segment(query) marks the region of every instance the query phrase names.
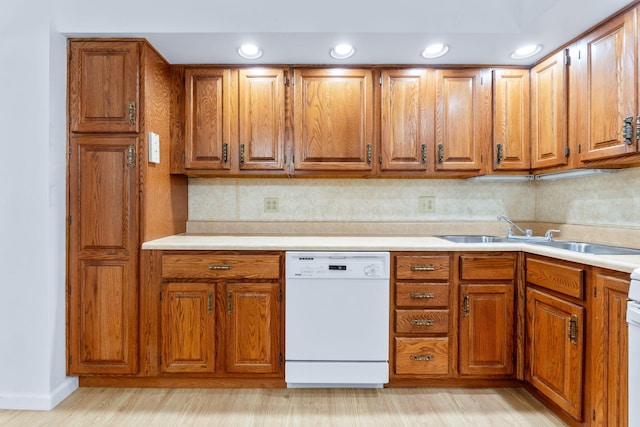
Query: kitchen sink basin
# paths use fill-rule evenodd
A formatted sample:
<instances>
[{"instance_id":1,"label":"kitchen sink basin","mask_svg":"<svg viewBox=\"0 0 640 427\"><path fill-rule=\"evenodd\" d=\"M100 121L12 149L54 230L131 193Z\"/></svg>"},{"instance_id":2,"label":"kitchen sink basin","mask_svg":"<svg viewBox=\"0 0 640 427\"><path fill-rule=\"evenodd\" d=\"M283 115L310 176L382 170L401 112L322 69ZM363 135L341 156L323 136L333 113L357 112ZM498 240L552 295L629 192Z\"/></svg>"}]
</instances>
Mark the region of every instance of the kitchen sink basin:
<instances>
[{"instance_id":1,"label":"kitchen sink basin","mask_svg":"<svg viewBox=\"0 0 640 427\"><path fill-rule=\"evenodd\" d=\"M607 245L586 243L582 242L566 241L559 241L554 240L550 241L542 241L528 242L537 245L563 249L576 252L600 255L640 255L640 249L637 249Z\"/></svg>"},{"instance_id":2,"label":"kitchen sink basin","mask_svg":"<svg viewBox=\"0 0 640 427\"><path fill-rule=\"evenodd\" d=\"M503 237L488 235L444 235L437 237L456 243L495 243L512 242L514 241L506 238L507 237Z\"/></svg>"}]
</instances>

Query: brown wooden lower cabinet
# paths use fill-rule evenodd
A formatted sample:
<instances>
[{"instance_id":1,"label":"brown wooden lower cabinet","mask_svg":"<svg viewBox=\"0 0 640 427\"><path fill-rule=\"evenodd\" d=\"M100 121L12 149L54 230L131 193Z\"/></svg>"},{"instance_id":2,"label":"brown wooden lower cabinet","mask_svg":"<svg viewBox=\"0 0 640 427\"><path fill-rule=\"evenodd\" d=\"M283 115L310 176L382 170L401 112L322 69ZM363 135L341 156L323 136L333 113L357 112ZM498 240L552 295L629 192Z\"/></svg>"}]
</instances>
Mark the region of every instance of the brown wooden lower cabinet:
<instances>
[{"instance_id":1,"label":"brown wooden lower cabinet","mask_svg":"<svg viewBox=\"0 0 640 427\"><path fill-rule=\"evenodd\" d=\"M408 338L406 337L398 337L395 342L395 373L399 375L447 375L449 371L448 357L449 337Z\"/></svg>"}]
</instances>

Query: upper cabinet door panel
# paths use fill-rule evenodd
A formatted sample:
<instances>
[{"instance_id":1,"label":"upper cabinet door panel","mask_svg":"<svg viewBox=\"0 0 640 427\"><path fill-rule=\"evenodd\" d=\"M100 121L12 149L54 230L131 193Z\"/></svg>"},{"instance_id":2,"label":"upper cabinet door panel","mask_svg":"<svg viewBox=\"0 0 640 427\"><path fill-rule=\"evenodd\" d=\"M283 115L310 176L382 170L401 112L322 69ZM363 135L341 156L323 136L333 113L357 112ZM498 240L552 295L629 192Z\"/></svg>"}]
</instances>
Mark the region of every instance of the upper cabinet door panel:
<instances>
[{"instance_id":1,"label":"upper cabinet door panel","mask_svg":"<svg viewBox=\"0 0 640 427\"><path fill-rule=\"evenodd\" d=\"M585 161L599 159L637 151L637 140L632 136L636 125L636 98L637 62L635 49L636 41L636 10L634 9L591 33L582 41L585 52L581 52L580 58L576 58L576 66L580 66L580 72L585 73L586 111L589 122L585 129L587 136L582 134L580 160ZM627 140L623 132L625 118L629 118L629 132Z\"/></svg>"},{"instance_id":2,"label":"upper cabinet door panel","mask_svg":"<svg viewBox=\"0 0 640 427\"><path fill-rule=\"evenodd\" d=\"M406 170L427 171L427 151L428 137L427 122L431 123L433 119L432 99L428 99L429 77L433 72L426 69L413 69L409 70L400 70L382 71L381 112L381 150L382 160L381 167L382 171L393 170Z\"/></svg>"},{"instance_id":3,"label":"upper cabinet door panel","mask_svg":"<svg viewBox=\"0 0 640 427\"><path fill-rule=\"evenodd\" d=\"M470 69L458 70L436 70L436 100L435 123L436 155L436 170L483 170L483 153L490 144L491 132L491 80L484 76L484 70Z\"/></svg>"},{"instance_id":4,"label":"upper cabinet door panel","mask_svg":"<svg viewBox=\"0 0 640 427\"><path fill-rule=\"evenodd\" d=\"M529 69L496 69L493 75L494 105L494 118L493 122L494 136L494 145L493 166L495 170L528 170L530 166L530 91Z\"/></svg>"},{"instance_id":5,"label":"upper cabinet door panel","mask_svg":"<svg viewBox=\"0 0 640 427\"><path fill-rule=\"evenodd\" d=\"M285 116L285 99L284 70L279 69L251 68L239 70L239 97L240 132L239 161L241 170L284 170Z\"/></svg>"},{"instance_id":6,"label":"upper cabinet door panel","mask_svg":"<svg viewBox=\"0 0 640 427\"><path fill-rule=\"evenodd\" d=\"M90 42L72 41L70 45L69 84L69 107L71 122L71 132L92 133L104 132L117 133L139 132L139 42L129 41Z\"/></svg>"},{"instance_id":7,"label":"upper cabinet door panel","mask_svg":"<svg viewBox=\"0 0 640 427\"><path fill-rule=\"evenodd\" d=\"M300 170L351 171L372 171L373 148L372 71L363 69L296 69L295 74L294 101L294 127L295 169Z\"/></svg>"},{"instance_id":8,"label":"upper cabinet door panel","mask_svg":"<svg viewBox=\"0 0 640 427\"><path fill-rule=\"evenodd\" d=\"M231 73L229 69L201 68L185 69L185 169L208 169L223 170L230 169L230 160L231 116L232 116L230 100L231 92Z\"/></svg>"},{"instance_id":9,"label":"upper cabinet door panel","mask_svg":"<svg viewBox=\"0 0 640 427\"><path fill-rule=\"evenodd\" d=\"M531 71L531 163L532 169L566 165L568 160L565 151L567 145L567 68L565 64L565 51L563 50L534 67Z\"/></svg>"}]
</instances>

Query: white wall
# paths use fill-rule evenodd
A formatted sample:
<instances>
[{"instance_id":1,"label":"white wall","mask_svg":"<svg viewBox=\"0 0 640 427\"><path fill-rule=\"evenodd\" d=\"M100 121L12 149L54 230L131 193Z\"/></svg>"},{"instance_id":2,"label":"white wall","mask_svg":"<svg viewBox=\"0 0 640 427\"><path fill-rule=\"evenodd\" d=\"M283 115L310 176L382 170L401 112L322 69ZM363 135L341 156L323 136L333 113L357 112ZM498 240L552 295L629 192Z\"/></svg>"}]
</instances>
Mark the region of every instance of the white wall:
<instances>
[{"instance_id":1,"label":"white wall","mask_svg":"<svg viewBox=\"0 0 640 427\"><path fill-rule=\"evenodd\" d=\"M4 3L0 23L0 55L2 62L0 69L0 122L3 164L0 170L0 269L2 276L0 289L0 408L50 409L76 388L77 381L65 377L64 257L65 241L65 94L66 42L60 35L50 35L48 2L32 1Z\"/></svg>"}]
</instances>

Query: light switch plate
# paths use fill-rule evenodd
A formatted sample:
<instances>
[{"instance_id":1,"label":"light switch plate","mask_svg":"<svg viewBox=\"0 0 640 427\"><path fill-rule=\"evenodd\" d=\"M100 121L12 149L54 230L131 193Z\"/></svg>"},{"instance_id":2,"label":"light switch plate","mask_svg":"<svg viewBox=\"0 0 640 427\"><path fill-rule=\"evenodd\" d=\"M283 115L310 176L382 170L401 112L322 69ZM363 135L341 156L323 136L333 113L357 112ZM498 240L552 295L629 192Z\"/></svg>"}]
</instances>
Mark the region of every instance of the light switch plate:
<instances>
[{"instance_id":1,"label":"light switch plate","mask_svg":"<svg viewBox=\"0 0 640 427\"><path fill-rule=\"evenodd\" d=\"M149 131L148 138L148 161L151 163L160 163L160 140L159 135Z\"/></svg>"}]
</instances>

